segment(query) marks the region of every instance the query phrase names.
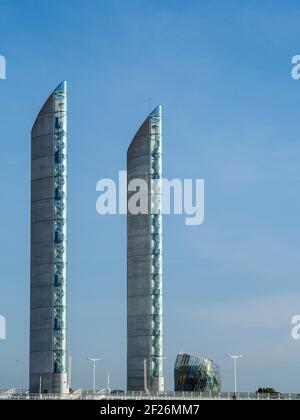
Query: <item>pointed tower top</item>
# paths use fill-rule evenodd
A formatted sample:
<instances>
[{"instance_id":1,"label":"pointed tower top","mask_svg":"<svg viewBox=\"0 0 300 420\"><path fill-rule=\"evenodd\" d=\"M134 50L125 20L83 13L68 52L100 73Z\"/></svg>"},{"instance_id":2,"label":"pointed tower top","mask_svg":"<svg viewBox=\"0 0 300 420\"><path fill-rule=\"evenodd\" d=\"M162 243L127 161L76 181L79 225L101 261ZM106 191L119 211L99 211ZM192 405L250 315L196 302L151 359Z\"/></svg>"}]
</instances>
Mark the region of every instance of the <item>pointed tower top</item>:
<instances>
[{"instance_id":1,"label":"pointed tower top","mask_svg":"<svg viewBox=\"0 0 300 420\"><path fill-rule=\"evenodd\" d=\"M162 105L157 106L151 113L150 116L153 117L161 117L162 115Z\"/></svg>"},{"instance_id":2,"label":"pointed tower top","mask_svg":"<svg viewBox=\"0 0 300 420\"><path fill-rule=\"evenodd\" d=\"M67 81L64 81L60 83L57 87L54 92L57 93L67 93Z\"/></svg>"}]
</instances>

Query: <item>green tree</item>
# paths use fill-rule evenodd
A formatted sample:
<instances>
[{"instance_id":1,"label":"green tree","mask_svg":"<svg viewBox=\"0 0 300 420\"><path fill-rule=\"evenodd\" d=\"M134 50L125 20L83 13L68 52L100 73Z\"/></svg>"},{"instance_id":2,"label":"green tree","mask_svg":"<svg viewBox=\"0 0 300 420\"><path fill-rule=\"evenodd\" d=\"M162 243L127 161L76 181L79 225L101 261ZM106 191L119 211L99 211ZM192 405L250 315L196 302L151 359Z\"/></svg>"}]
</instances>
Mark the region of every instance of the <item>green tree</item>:
<instances>
[{"instance_id":1,"label":"green tree","mask_svg":"<svg viewBox=\"0 0 300 420\"><path fill-rule=\"evenodd\" d=\"M268 388L260 388L255 392L258 394L278 394L278 393L275 389L271 387L266 387Z\"/></svg>"}]
</instances>

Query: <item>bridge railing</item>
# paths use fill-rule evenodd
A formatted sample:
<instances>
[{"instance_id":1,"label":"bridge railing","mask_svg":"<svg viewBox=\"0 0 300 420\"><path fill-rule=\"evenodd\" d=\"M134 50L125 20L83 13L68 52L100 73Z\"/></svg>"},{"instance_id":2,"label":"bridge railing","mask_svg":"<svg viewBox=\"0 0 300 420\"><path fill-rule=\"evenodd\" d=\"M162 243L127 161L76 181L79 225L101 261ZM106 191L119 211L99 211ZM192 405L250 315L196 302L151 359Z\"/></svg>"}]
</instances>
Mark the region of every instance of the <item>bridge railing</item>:
<instances>
[{"instance_id":1,"label":"bridge railing","mask_svg":"<svg viewBox=\"0 0 300 420\"><path fill-rule=\"evenodd\" d=\"M0 391L0 400L85 400L300 400L300 394L288 394L280 393L268 394L246 393L241 392L236 395L233 393L183 392L172 392L154 393L131 391L116 391L100 390L95 394L91 391L81 389L68 394L31 394L27 391L23 391L14 389Z\"/></svg>"}]
</instances>

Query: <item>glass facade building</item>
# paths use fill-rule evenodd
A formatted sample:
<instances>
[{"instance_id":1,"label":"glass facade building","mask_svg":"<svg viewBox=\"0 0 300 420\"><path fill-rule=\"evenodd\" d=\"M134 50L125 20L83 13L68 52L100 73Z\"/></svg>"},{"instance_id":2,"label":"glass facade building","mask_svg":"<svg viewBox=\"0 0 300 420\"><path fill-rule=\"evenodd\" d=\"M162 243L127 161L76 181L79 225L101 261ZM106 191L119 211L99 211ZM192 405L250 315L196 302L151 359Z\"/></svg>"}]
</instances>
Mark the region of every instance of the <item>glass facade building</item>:
<instances>
[{"instance_id":1,"label":"glass facade building","mask_svg":"<svg viewBox=\"0 0 300 420\"><path fill-rule=\"evenodd\" d=\"M180 353L177 357L175 364L174 376L175 384L175 391L180 392L180 391L199 392L206 392L219 393L221 390L221 375L219 366L212 360L183 353Z\"/></svg>"},{"instance_id":2,"label":"glass facade building","mask_svg":"<svg viewBox=\"0 0 300 420\"><path fill-rule=\"evenodd\" d=\"M30 287L30 393L68 393L67 367L66 362L67 353L66 342L66 328L67 238L67 84L63 81L49 97L40 111L32 129L31 138L31 262Z\"/></svg>"},{"instance_id":3,"label":"glass facade building","mask_svg":"<svg viewBox=\"0 0 300 420\"><path fill-rule=\"evenodd\" d=\"M128 390L135 390L140 391L146 388L151 391L164 391L163 362L163 267L162 238L161 191L162 165L162 109L160 105L146 119L136 134L128 150L127 157L127 164L128 186L136 180L144 180L147 187L145 193L148 198L146 211L135 215L128 209L127 250L127 280L128 286L127 313L127 384ZM133 194L128 193L128 205Z\"/></svg>"}]
</instances>

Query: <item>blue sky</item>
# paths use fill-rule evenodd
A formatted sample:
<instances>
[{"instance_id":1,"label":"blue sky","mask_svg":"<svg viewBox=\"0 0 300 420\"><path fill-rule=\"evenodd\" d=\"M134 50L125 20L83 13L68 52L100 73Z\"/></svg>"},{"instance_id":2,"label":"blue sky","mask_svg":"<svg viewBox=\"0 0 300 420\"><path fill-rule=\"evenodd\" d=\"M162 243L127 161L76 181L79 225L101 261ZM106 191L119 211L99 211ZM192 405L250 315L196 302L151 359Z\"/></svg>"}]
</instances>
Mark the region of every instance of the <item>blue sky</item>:
<instances>
[{"instance_id":1,"label":"blue sky","mask_svg":"<svg viewBox=\"0 0 300 420\"><path fill-rule=\"evenodd\" d=\"M20 370L15 359L24 360L26 373L29 335L29 262L30 130L37 113L46 98L62 79L69 82L69 347L73 359L73 387L91 387L91 368L86 360L87 356L102 356L97 378L99 386L104 386L106 373L109 369L113 388L124 388L126 381L126 218L122 216L99 217L96 213L96 183L101 178L115 178L126 165L126 150L136 130L148 113L150 96L153 106L160 103L164 106L164 175L168 178L205 178L205 223L197 227L186 227L182 216L165 216L165 346L167 387L172 390L174 359L180 350L215 358L222 367L224 391L232 389L232 371L228 353L245 354L240 366L240 388L250 392L261 386L273 386L282 391L292 392L300 389L300 343L291 339L291 316L300 313L300 245L299 232L300 144L299 139L300 83L291 78L291 57L300 53L299 34L300 5L297 1L256 1L130 0L42 1L0 0L0 53L7 59L7 80L0 80L0 186L2 193L0 216L0 245L1 265L0 314L7 316L8 340L0 342L0 389L20 385Z\"/></svg>"}]
</instances>

